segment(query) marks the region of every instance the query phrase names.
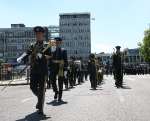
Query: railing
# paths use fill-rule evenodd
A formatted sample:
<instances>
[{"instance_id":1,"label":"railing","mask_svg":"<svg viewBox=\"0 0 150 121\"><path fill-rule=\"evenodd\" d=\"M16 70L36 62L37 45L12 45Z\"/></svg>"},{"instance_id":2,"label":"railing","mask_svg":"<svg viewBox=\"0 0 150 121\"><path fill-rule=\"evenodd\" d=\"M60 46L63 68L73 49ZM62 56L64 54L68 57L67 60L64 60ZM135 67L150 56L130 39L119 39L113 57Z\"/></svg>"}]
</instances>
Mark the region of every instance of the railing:
<instances>
[{"instance_id":1,"label":"railing","mask_svg":"<svg viewBox=\"0 0 150 121\"><path fill-rule=\"evenodd\" d=\"M11 67L11 69L7 68L5 68L1 66L0 69L0 81L10 80L19 79L26 76L26 69L22 70L16 70L15 67Z\"/></svg>"}]
</instances>

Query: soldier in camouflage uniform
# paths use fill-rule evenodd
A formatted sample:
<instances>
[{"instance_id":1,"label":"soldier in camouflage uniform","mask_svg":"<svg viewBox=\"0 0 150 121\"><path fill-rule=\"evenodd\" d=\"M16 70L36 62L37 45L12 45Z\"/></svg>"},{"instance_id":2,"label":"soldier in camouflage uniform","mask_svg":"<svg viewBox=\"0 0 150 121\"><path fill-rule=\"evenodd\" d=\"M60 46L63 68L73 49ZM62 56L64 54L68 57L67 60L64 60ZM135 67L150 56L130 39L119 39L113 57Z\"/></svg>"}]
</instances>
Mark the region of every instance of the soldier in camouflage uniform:
<instances>
[{"instance_id":1,"label":"soldier in camouflage uniform","mask_svg":"<svg viewBox=\"0 0 150 121\"><path fill-rule=\"evenodd\" d=\"M96 72L96 64L95 55L93 54L91 54L89 58L88 66L88 70L90 78L91 86L92 89L96 90L97 85Z\"/></svg>"}]
</instances>

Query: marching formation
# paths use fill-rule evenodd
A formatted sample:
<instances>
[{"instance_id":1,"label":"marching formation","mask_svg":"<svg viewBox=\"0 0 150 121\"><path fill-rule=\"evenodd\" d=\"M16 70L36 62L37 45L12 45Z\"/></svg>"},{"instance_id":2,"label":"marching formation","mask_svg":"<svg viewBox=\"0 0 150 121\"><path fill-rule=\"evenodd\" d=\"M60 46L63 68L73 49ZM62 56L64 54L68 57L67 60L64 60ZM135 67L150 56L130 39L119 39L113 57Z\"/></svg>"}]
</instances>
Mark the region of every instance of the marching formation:
<instances>
[{"instance_id":1,"label":"marching formation","mask_svg":"<svg viewBox=\"0 0 150 121\"><path fill-rule=\"evenodd\" d=\"M45 115L43 110L44 108L44 103L46 87L48 89L52 88L54 92L54 100L61 102L62 100L63 90L63 86L65 86L66 90L74 87L81 84L89 78L91 85L91 87L94 91L101 84L103 80L103 76L104 72L103 65L100 58L95 57L95 54L90 54L88 61L86 62L83 61L82 58L78 59L72 56L69 61L67 55L67 51L63 48L61 46L62 42L63 42L61 38L59 37L54 38L55 44L53 47L50 43L46 44L45 43L45 38L44 36L45 32L45 28L38 26L34 28L34 30L36 38L36 42L29 47L29 49L18 58L17 61L20 62L24 61L24 62L29 64L30 68L30 88L35 96L37 97L37 101L36 108L37 109L39 114L43 116L44 115ZM116 46L117 50L115 54L114 52L113 59L113 66L114 78L117 82L115 83L117 87L122 87L123 77L122 69L123 71L122 64L121 55L119 46Z\"/></svg>"}]
</instances>

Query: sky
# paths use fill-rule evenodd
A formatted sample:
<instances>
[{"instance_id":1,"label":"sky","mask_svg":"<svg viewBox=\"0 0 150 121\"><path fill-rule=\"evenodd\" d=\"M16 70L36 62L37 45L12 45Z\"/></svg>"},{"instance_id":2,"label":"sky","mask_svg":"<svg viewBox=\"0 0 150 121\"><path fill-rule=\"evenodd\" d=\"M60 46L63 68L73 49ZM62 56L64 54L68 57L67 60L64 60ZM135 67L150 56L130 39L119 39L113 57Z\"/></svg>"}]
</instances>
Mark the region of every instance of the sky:
<instances>
[{"instance_id":1,"label":"sky","mask_svg":"<svg viewBox=\"0 0 150 121\"><path fill-rule=\"evenodd\" d=\"M23 23L28 27L39 25L44 26L55 25L59 25L59 13L82 12L91 12L91 18L95 18L95 20L91 20L91 49L93 53L107 52L111 53L116 45L120 45L123 51L124 48L138 48L138 42L142 41L144 34L144 30L150 27L150 0L0 0L0 28L10 28L10 24Z\"/></svg>"}]
</instances>

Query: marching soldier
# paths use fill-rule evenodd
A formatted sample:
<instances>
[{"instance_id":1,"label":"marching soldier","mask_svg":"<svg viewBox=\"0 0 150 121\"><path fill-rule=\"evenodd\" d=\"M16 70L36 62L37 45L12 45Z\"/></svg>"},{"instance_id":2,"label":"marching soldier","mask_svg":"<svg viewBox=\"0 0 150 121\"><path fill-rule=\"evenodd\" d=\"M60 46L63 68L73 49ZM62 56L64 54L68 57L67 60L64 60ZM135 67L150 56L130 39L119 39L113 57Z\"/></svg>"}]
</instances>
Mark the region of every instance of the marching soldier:
<instances>
[{"instance_id":1,"label":"marching soldier","mask_svg":"<svg viewBox=\"0 0 150 121\"><path fill-rule=\"evenodd\" d=\"M70 81L70 86L71 88L76 85L76 66L74 60L75 62L75 58L73 57L71 58L70 67L70 78L69 83Z\"/></svg>"},{"instance_id":2,"label":"marching soldier","mask_svg":"<svg viewBox=\"0 0 150 121\"><path fill-rule=\"evenodd\" d=\"M116 53L113 54L113 68L114 74L115 84L117 88L118 88L122 87L123 79L123 71L122 56L120 50L121 47L120 46L116 46Z\"/></svg>"},{"instance_id":3,"label":"marching soldier","mask_svg":"<svg viewBox=\"0 0 150 121\"><path fill-rule=\"evenodd\" d=\"M100 85L103 79L102 67L101 69L100 65L99 58L96 58L96 74L97 72L96 77L97 81L97 85Z\"/></svg>"},{"instance_id":4,"label":"marching soldier","mask_svg":"<svg viewBox=\"0 0 150 121\"><path fill-rule=\"evenodd\" d=\"M75 64L76 58L75 57L71 57L70 68L70 78L71 80L70 81L71 87L76 86L77 73L78 67L76 63Z\"/></svg>"},{"instance_id":5,"label":"marching soldier","mask_svg":"<svg viewBox=\"0 0 150 121\"><path fill-rule=\"evenodd\" d=\"M97 86L96 73L96 68L95 55L93 54L91 54L89 58L88 67L89 77L90 75L91 88L95 89L95 91Z\"/></svg>"},{"instance_id":6,"label":"marching soldier","mask_svg":"<svg viewBox=\"0 0 150 121\"><path fill-rule=\"evenodd\" d=\"M84 70L85 80L86 82L88 79L87 80L88 76L88 68L87 70L88 66L86 63L84 66L85 72Z\"/></svg>"},{"instance_id":7,"label":"marching soldier","mask_svg":"<svg viewBox=\"0 0 150 121\"><path fill-rule=\"evenodd\" d=\"M67 75L66 74L67 78L67 86L68 88L67 89L71 87L72 87L73 84L72 83L73 81L71 79L71 73L70 64L68 64Z\"/></svg>"},{"instance_id":8,"label":"marching soldier","mask_svg":"<svg viewBox=\"0 0 150 121\"><path fill-rule=\"evenodd\" d=\"M60 47L62 43L62 39L58 37L55 38L56 44L56 49L53 53L52 64L53 62L52 67L53 69L51 70L52 82L53 91L55 92L54 99L54 100L58 99L58 101L62 101L62 96L63 88L64 78L65 80L64 76L66 75L67 71L67 64L68 66L67 59L67 51ZM58 76L58 86L56 83L56 79L57 81L56 77Z\"/></svg>"},{"instance_id":9,"label":"marching soldier","mask_svg":"<svg viewBox=\"0 0 150 121\"><path fill-rule=\"evenodd\" d=\"M81 64L82 64L80 59L77 65L77 72L78 84L80 85L82 82L82 68Z\"/></svg>"},{"instance_id":10,"label":"marching soldier","mask_svg":"<svg viewBox=\"0 0 150 121\"><path fill-rule=\"evenodd\" d=\"M48 76L49 78L47 82L47 89L53 88L52 87L52 80L51 78L52 76L51 77L52 73L51 73L53 68L52 67L53 62L52 64L52 58L50 58L48 62ZM51 54L52 52L52 47L50 50Z\"/></svg>"},{"instance_id":11,"label":"marching soldier","mask_svg":"<svg viewBox=\"0 0 150 121\"><path fill-rule=\"evenodd\" d=\"M50 55L48 51L43 51L44 49L44 35L45 29L42 27L38 26L33 28L34 31L36 36L36 43L30 46L30 47L27 51L27 53L24 53L21 57L17 59L18 62L22 62L20 61L23 60L30 56L30 88L35 96L37 96L38 100L36 107L37 110L38 108L38 112L40 115L44 115L43 110L44 105L45 91L45 87L46 79L48 75L47 60L49 57L50 59Z\"/></svg>"}]
</instances>

